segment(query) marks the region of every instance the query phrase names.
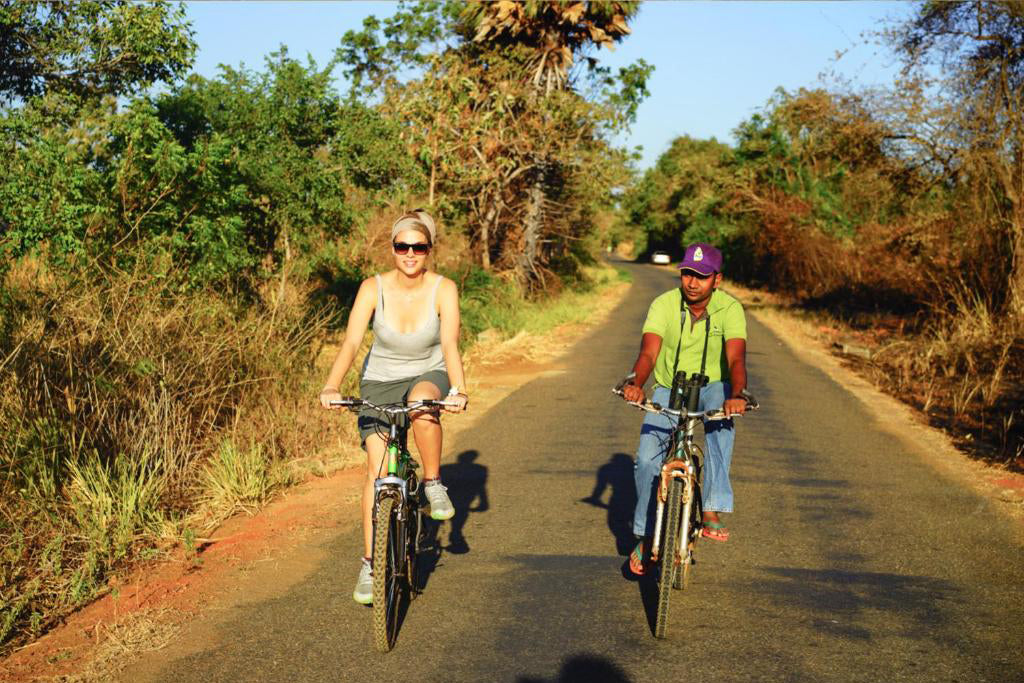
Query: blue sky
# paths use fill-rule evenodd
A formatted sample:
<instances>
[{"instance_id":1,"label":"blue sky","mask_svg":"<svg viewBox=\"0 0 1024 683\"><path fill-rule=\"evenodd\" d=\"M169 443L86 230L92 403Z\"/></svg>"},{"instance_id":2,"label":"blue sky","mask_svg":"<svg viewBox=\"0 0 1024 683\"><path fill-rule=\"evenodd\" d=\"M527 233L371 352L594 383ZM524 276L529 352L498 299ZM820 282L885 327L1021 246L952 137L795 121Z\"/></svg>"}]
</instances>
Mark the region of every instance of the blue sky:
<instances>
[{"instance_id":1,"label":"blue sky","mask_svg":"<svg viewBox=\"0 0 1024 683\"><path fill-rule=\"evenodd\" d=\"M832 71L863 86L886 85L896 72L891 57L880 47L864 42L863 33L879 28L881 19L906 15L914 6L900 2L655 2L645 2L631 25L633 33L612 52L600 50L593 55L614 68L643 58L657 67L649 84L650 96L641 106L631 134L619 141L623 144L644 146L642 168L651 165L674 137L684 134L732 142L731 130L765 104L777 87L793 90L822 84L821 75ZM346 29L359 28L367 15L386 16L395 10L391 2L200 2L185 5L199 46L195 70L206 77L216 76L219 63L262 69L264 56L284 43L294 57L312 56L320 65L328 61ZM836 62L840 50L846 53Z\"/></svg>"}]
</instances>

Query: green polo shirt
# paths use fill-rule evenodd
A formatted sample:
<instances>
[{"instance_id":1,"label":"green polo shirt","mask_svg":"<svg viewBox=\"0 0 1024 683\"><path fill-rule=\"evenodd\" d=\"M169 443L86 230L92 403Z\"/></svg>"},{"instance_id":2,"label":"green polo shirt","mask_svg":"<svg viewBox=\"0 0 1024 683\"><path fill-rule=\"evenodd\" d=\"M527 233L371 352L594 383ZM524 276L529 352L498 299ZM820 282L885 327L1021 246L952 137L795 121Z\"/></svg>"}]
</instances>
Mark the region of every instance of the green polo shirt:
<instances>
[{"instance_id":1,"label":"green polo shirt","mask_svg":"<svg viewBox=\"0 0 1024 683\"><path fill-rule=\"evenodd\" d=\"M682 293L678 287L658 296L651 304L642 332L656 334L662 338L662 345L655 364L654 377L656 384L667 388L671 387L675 370L676 350L679 344L678 369L690 373L699 372L706 328L703 317L694 323L687 307L686 325L682 328L680 305ZM746 323L742 306L736 298L716 288L709 301L704 315L710 315L710 336L708 342L706 372L711 382L728 379L729 374L724 341L730 339L746 339ZM683 338L680 346L680 334L682 330Z\"/></svg>"}]
</instances>

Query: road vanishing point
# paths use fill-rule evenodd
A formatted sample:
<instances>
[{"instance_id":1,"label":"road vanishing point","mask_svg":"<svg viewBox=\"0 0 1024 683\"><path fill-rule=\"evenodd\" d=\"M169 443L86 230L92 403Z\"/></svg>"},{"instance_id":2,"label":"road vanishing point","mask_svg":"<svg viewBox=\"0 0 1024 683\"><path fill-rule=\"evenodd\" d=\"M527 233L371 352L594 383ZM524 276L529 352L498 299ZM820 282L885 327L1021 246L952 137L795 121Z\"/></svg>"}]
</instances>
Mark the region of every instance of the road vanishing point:
<instances>
[{"instance_id":1,"label":"road vanishing point","mask_svg":"<svg viewBox=\"0 0 1024 683\"><path fill-rule=\"evenodd\" d=\"M646 309L654 296L678 284L672 273L645 265L621 264L633 274L634 285L606 322L575 345L556 373L546 373L524 384L449 443L442 472L458 514L435 531L442 550L433 554L424 592L408 607L393 651L384 655L373 650L370 611L350 599L362 546L357 526L326 540L317 569L278 596L224 611L209 639L176 656L174 647L122 672L123 680L168 682L357 681L477 682L816 681L1024 681L1024 568L1018 524L970 488L927 462L927 455L881 428L858 399L822 371L799 359L771 332L749 314L748 366L751 388L764 405L760 413L740 418L733 467L736 513L728 516L731 537L728 543L700 542L690 588L673 594L668 639L652 638L653 587L625 578L622 567L632 543L630 520L635 499L632 462L642 416L609 392L634 362Z\"/></svg>"}]
</instances>

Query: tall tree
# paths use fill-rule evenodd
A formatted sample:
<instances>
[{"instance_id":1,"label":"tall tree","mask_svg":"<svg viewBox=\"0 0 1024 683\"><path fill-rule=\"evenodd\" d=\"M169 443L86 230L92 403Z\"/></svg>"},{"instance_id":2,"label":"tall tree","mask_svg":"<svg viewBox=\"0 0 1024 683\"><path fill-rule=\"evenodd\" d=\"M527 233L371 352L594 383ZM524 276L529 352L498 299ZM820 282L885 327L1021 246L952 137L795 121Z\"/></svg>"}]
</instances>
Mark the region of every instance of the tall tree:
<instances>
[{"instance_id":1,"label":"tall tree","mask_svg":"<svg viewBox=\"0 0 1024 683\"><path fill-rule=\"evenodd\" d=\"M510 48L519 50L525 57L526 66L530 69L536 97L542 97L567 86L571 69L577 57L586 55L592 47L610 47L630 33L627 21L636 13L639 2L630 2L589 0L567 3L554 0L534 2L500 0L494 3L477 1L466 5L464 16L475 30L473 42L495 49ZM537 276L537 262L544 221L546 187L560 174L550 159L540 158L533 164L519 269L523 277Z\"/></svg>"},{"instance_id":2,"label":"tall tree","mask_svg":"<svg viewBox=\"0 0 1024 683\"><path fill-rule=\"evenodd\" d=\"M1008 279L1007 309L1019 319L1024 317L1024 114L1024 5L1013 0L972 0L968 2L928 2L921 5L910 19L887 34L903 61L903 77L898 95L903 103L903 118L914 139L937 166L951 170L950 182L963 189L964 202L971 205L972 226L980 235L991 234L990 243L1009 245L1001 251L1010 253L1001 280ZM996 252L992 261L1002 260Z\"/></svg>"},{"instance_id":3,"label":"tall tree","mask_svg":"<svg viewBox=\"0 0 1024 683\"><path fill-rule=\"evenodd\" d=\"M383 21L367 20L363 31L346 34L336 55L360 86L355 94L379 98L381 110L402 122L406 139L428 174L431 200L462 218L483 266L515 270L524 282L534 285L552 280L543 272L549 255L573 253L581 235L593 228L582 211L600 193L610 196L612 183L623 183L628 158L607 144L609 134L632 124L652 67L641 60L613 75L587 56L587 89L572 88L571 60L626 34L622 7L635 8L635 3L581 3L577 6L554 3L504 3L516 15L550 22L548 14L571 10L559 26L571 61L564 62L565 51L533 46L544 34L540 25L529 25L520 37L506 41L506 28L498 26L491 40L474 41L493 6L485 4L466 5L450 0L401 6L395 15ZM579 182L588 175L606 184Z\"/></svg>"},{"instance_id":4,"label":"tall tree","mask_svg":"<svg viewBox=\"0 0 1024 683\"><path fill-rule=\"evenodd\" d=\"M128 2L124 0L103 0L44 2L20 0L0 0L0 100L22 100L49 92L59 92L85 98L96 98L103 95L124 95L158 81L171 81L187 73L191 66L196 46L182 6Z\"/></svg>"}]
</instances>

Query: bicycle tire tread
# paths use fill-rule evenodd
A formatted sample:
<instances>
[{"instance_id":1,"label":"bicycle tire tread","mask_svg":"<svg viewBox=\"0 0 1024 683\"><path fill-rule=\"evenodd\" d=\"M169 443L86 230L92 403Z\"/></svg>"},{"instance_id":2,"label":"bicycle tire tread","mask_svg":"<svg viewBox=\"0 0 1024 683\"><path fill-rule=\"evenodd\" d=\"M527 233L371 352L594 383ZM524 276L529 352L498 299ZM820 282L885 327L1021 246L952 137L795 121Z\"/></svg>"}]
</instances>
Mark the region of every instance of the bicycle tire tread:
<instances>
[{"instance_id":1,"label":"bicycle tire tread","mask_svg":"<svg viewBox=\"0 0 1024 683\"><path fill-rule=\"evenodd\" d=\"M387 652L391 650L394 644L393 635L389 630L390 615L388 613L387 597L389 536L391 532L391 519L396 501L392 498L385 497L380 500L377 509L374 532L373 565L373 633L375 646L378 651ZM398 581L392 572L390 577L390 581ZM393 608L398 610L397 601Z\"/></svg>"},{"instance_id":2,"label":"bicycle tire tread","mask_svg":"<svg viewBox=\"0 0 1024 683\"><path fill-rule=\"evenodd\" d=\"M655 637L661 639L665 637L667 632L670 599L673 588L675 569L675 556L679 532L682 497L682 482L677 479L673 479L669 487L668 498L665 505L664 526L664 533L659 562L660 566L658 581L659 592L655 622Z\"/></svg>"}]
</instances>

